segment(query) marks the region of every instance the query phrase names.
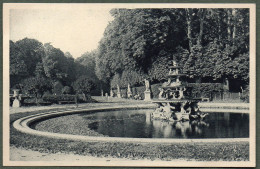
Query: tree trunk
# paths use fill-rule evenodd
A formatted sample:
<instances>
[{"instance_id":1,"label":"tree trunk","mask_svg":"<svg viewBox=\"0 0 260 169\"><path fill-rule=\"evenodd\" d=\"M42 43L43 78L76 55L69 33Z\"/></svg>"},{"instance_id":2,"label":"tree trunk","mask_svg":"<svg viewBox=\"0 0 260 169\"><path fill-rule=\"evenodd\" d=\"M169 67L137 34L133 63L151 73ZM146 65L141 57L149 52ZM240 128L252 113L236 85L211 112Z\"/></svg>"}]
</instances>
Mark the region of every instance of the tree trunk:
<instances>
[{"instance_id":1,"label":"tree trunk","mask_svg":"<svg viewBox=\"0 0 260 169\"><path fill-rule=\"evenodd\" d=\"M232 34L233 46L235 41L236 35L236 9L232 9L233 23L233 36Z\"/></svg>"},{"instance_id":2,"label":"tree trunk","mask_svg":"<svg viewBox=\"0 0 260 169\"><path fill-rule=\"evenodd\" d=\"M191 13L190 13L192 9L186 9L188 8L185 9L187 17L186 22L187 20L187 37L189 41L189 45L190 53L192 50L192 45L193 47L192 43L192 39L191 28Z\"/></svg>"},{"instance_id":3,"label":"tree trunk","mask_svg":"<svg viewBox=\"0 0 260 169\"><path fill-rule=\"evenodd\" d=\"M227 10L227 18L228 16L227 21L227 34L228 40L231 40L231 21L230 23L231 19L231 12L228 8Z\"/></svg>"},{"instance_id":4,"label":"tree trunk","mask_svg":"<svg viewBox=\"0 0 260 169\"><path fill-rule=\"evenodd\" d=\"M222 36L221 27L221 20L220 11L217 16L218 26L218 39L221 44L222 42L222 41L221 34Z\"/></svg>"},{"instance_id":5,"label":"tree trunk","mask_svg":"<svg viewBox=\"0 0 260 169\"><path fill-rule=\"evenodd\" d=\"M197 45L201 46L201 43L203 34L203 30L204 26L203 27L205 14L206 13L204 9L199 9L199 15L198 13L200 20L200 30L197 41Z\"/></svg>"}]
</instances>

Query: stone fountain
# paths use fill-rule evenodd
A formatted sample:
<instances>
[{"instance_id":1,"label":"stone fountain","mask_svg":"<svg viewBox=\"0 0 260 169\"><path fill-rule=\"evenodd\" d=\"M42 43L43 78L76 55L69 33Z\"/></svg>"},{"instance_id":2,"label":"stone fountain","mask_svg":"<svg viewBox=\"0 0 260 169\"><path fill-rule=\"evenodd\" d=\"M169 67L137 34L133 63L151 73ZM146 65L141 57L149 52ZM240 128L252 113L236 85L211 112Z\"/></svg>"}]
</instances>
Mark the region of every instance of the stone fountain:
<instances>
[{"instance_id":1,"label":"stone fountain","mask_svg":"<svg viewBox=\"0 0 260 169\"><path fill-rule=\"evenodd\" d=\"M158 106L156 110L152 113L152 117L155 119L161 119L173 121L176 120L184 120L201 119L205 117L206 115L199 110L198 102L202 100L199 98L193 98L191 95L192 88L187 86L187 82L185 80L186 74L182 72L182 70L175 60L173 60L169 66L168 81L162 84L162 85L159 89L160 92L157 100L153 100L152 102L157 104Z\"/></svg>"}]
</instances>

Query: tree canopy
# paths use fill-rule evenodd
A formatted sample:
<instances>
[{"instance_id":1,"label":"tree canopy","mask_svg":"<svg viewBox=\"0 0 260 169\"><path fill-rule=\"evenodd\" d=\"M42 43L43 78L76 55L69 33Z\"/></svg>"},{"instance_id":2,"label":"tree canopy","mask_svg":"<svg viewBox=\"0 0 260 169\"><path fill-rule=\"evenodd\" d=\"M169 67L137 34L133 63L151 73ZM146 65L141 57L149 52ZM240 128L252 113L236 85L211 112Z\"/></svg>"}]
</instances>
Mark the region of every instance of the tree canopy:
<instances>
[{"instance_id":1,"label":"tree canopy","mask_svg":"<svg viewBox=\"0 0 260 169\"><path fill-rule=\"evenodd\" d=\"M113 87L115 82L119 84L125 81L127 72L136 72L134 77L128 76L128 81L137 84L142 82L145 78L149 78L155 82L161 81L165 79L167 74L167 66L169 59L175 59L183 68L184 72L188 74L190 78L199 80L203 78L215 80L221 80L227 78L241 80L247 84L249 80L248 74L249 70L249 9L227 9L212 9L190 8L188 9L115 9L111 10L111 15L115 18L107 27L104 33L104 36L100 42L97 54L96 63L96 73L99 79L107 82L111 81Z\"/></svg>"},{"instance_id":2,"label":"tree canopy","mask_svg":"<svg viewBox=\"0 0 260 169\"><path fill-rule=\"evenodd\" d=\"M93 78L93 81L98 84L99 81L95 74L95 56L89 57L85 55L87 54L82 55L79 59L75 60L72 55L68 52L64 52L48 43L44 44L34 39L25 38L16 42L10 41L10 84L11 88L21 88L23 93L43 94L43 92L51 92L55 94L67 93L71 93L71 87L74 82L83 75Z\"/></svg>"},{"instance_id":3,"label":"tree canopy","mask_svg":"<svg viewBox=\"0 0 260 169\"><path fill-rule=\"evenodd\" d=\"M167 66L172 59L176 60L187 74L190 81L215 81L219 82L227 79L241 83L242 88L249 83L249 9L239 8L206 8L175 8L151 9L147 8L127 9L122 8L109 11L114 18L107 26L97 49L91 52L87 52L75 60L69 52L64 52L48 43L44 44L34 39L25 38L16 42L10 41L10 76L11 82L10 86L21 85L28 86L27 83L32 82L36 84L40 83L47 79L51 87L42 85L28 87L42 92L41 88L45 88L51 91L55 88L54 84L59 83L64 87L61 92L66 93L72 93L72 88L77 91L89 93L95 89L97 93L106 86L105 92L108 92L110 87L115 88L117 84L121 87L127 87L127 85L136 86L144 84L144 79L148 79L153 83L163 82L166 78L168 70ZM88 88L83 83L90 84ZM81 86L84 91L80 91Z\"/></svg>"}]
</instances>

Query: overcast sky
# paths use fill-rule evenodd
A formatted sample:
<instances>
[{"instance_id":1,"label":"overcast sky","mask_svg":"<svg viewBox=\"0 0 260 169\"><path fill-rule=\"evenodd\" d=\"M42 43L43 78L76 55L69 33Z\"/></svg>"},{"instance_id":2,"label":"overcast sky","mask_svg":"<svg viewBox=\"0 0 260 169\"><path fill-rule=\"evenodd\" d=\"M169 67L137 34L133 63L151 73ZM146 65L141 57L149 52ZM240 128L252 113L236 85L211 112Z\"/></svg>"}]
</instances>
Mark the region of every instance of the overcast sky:
<instances>
[{"instance_id":1,"label":"overcast sky","mask_svg":"<svg viewBox=\"0 0 260 169\"><path fill-rule=\"evenodd\" d=\"M97 48L99 42L103 35L105 29L108 23L113 20L112 16L108 13L112 8L95 8L86 6L82 7L70 5L69 7L59 6L54 8L28 9L14 9L10 10L10 39L14 41L20 40L26 37L36 39L43 43L51 42L54 47L59 48L64 52L70 52L75 59L80 56L84 53L92 50Z\"/></svg>"}]
</instances>

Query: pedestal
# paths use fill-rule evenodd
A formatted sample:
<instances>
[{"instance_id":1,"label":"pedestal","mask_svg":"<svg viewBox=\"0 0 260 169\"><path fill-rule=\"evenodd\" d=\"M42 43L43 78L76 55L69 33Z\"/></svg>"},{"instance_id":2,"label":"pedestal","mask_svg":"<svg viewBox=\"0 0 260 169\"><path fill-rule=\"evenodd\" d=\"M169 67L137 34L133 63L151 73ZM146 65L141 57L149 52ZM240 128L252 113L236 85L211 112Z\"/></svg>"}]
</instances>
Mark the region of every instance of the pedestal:
<instances>
[{"instance_id":1,"label":"pedestal","mask_svg":"<svg viewBox=\"0 0 260 169\"><path fill-rule=\"evenodd\" d=\"M16 97L15 100L14 99L12 107L21 107L21 103L20 102Z\"/></svg>"},{"instance_id":2,"label":"pedestal","mask_svg":"<svg viewBox=\"0 0 260 169\"><path fill-rule=\"evenodd\" d=\"M114 97L114 94L112 90L110 92L110 97Z\"/></svg>"},{"instance_id":3,"label":"pedestal","mask_svg":"<svg viewBox=\"0 0 260 169\"><path fill-rule=\"evenodd\" d=\"M14 91L13 96L14 97L20 96L19 95L19 91L21 90L17 89L13 89L13 93Z\"/></svg>"},{"instance_id":4,"label":"pedestal","mask_svg":"<svg viewBox=\"0 0 260 169\"><path fill-rule=\"evenodd\" d=\"M119 91L117 94L118 99L119 98L121 98L121 93Z\"/></svg>"},{"instance_id":5,"label":"pedestal","mask_svg":"<svg viewBox=\"0 0 260 169\"><path fill-rule=\"evenodd\" d=\"M145 91L144 94L144 100L146 101L150 101L151 99L151 91Z\"/></svg>"},{"instance_id":6,"label":"pedestal","mask_svg":"<svg viewBox=\"0 0 260 169\"><path fill-rule=\"evenodd\" d=\"M128 98L131 98L132 96L132 92L128 92L127 95Z\"/></svg>"}]
</instances>

